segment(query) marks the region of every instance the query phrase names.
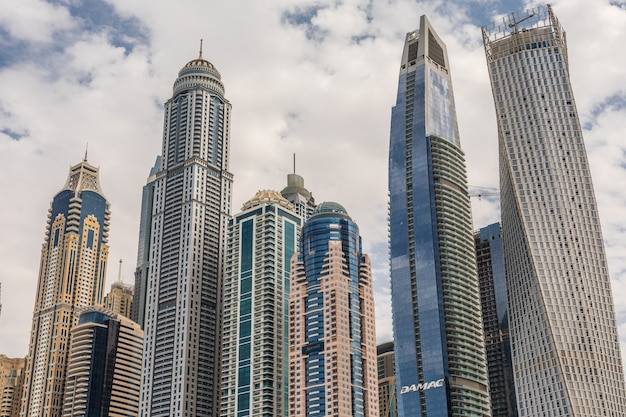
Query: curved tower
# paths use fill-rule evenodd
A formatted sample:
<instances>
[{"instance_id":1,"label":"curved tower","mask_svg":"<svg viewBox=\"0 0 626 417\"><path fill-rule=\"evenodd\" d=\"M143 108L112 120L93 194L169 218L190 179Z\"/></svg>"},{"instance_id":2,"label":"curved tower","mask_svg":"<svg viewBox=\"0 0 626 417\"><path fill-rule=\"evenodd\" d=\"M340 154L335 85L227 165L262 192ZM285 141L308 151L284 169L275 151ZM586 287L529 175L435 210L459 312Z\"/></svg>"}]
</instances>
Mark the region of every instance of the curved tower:
<instances>
[{"instance_id":1,"label":"curved tower","mask_svg":"<svg viewBox=\"0 0 626 417\"><path fill-rule=\"evenodd\" d=\"M465 415L490 416L490 408L479 290L464 158L459 141L449 63L445 46L426 18L422 15L419 29L407 34L400 69L397 103L392 110L389 163L391 285L397 386L399 390L397 401L399 415L412 416L444 417Z\"/></svg>"},{"instance_id":2,"label":"curved tower","mask_svg":"<svg viewBox=\"0 0 626 417\"><path fill-rule=\"evenodd\" d=\"M318 206L303 227L298 251L291 259L291 287L289 299L289 416L318 417L326 416L345 417L379 417L374 306L370 258L363 254L359 229L342 206L336 203L326 202Z\"/></svg>"},{"instance_id":3,"label":"curved tower","mask_svg":"<svg viewBox=\"0 0 626 417\"><path fill-rule=\"evenodd\" d=\"M109 249L107 244L110 218L109 203L103 193L99 183L99 170L88 163L86 159L71 168L65 186L53 199L49 211L45 240L42 246L39 276L33 318L20 416L33 417L61 416L70 346L70 333L77 320L74 313L78 307L102 304Z\"/></svg>"},{"instance_id":4,"label":"curved tower","mask_svg":"<svg viewBox=\"0 0 626 417\"><path fill-rule=\"evenodd\" d=\"M520 415L607 416L626 416L626 394L613 297L596 201L581 128L571 87L565 34L551 8L547 6L507 16L501 25L483 28L483 36L497 119L499 144L502 232L509 305L509 322L517 404Z\"/></svg>"},{"instance_id":5,"label":"curved tower","mask_svg":"<svg viewBox=\"0 0 626 417\"><path fill-rule=\"evenodd\" d=\"M223 255L226 226L231 214L231 194L233 177L229 170L229 149L231 104L226 100L220 74L213 64L204 59L200 56L186 64L180 71L173 87L173 95L164 105L165 112L161 170L156 173L151 215L149 265L146 300L144 364L140 416L218 416L219 385L221 290Z\"/></svg>"}]
</instances>

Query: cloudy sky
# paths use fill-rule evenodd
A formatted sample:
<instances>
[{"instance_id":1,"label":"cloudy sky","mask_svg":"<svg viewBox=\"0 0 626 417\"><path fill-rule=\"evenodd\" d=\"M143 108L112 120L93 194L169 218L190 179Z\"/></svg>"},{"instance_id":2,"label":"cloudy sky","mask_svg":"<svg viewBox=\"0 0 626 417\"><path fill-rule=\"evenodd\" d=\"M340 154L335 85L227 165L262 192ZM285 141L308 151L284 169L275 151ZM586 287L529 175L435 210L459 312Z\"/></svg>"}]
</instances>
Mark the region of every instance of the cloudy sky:
<instances>
[{"instance_id":1,"label":"cloudy sky","mask_svg":"<svg viewBox=\"0 0 626 417\"><path fill-rule=\"evenodd\" d=\"M395 99L399 62L406 32L417 28L420 16L425 13L448 47L461 137L473 193L490 194L498 185L496 125L480 29L507 13L536 5L519 0L469 0L443 1L374 0L158 1L4 0L0 2L0 191L0 281L2 285L2 314L0 318L0 352L17 358L27 353L40 254L51 197L64 186L69 167L81 161L88 143L89 163L100 167L100 182L112 208L108 284L117 279L120 258L124 282L132 283L136 256L141 189L161 147L162 111L180 67L198 55L199 39L204 38L204 56L218 68L233 108L230 170L235 176L234 212L259 189L282 189L293 166L292 155L296 153L296 170L318 202L333 201L343 204L361 229L365 249L374 261L379 343L391 339L389 284L387 260L387 158L390 112ZM556 0L551 4L567 33L571 78L585 136L602 221L624 353L626 349L626 168L626 54L626 4L621 0ZM475 229L499 220L497 197L472 198Z\"/></svg>"}]
</instances>

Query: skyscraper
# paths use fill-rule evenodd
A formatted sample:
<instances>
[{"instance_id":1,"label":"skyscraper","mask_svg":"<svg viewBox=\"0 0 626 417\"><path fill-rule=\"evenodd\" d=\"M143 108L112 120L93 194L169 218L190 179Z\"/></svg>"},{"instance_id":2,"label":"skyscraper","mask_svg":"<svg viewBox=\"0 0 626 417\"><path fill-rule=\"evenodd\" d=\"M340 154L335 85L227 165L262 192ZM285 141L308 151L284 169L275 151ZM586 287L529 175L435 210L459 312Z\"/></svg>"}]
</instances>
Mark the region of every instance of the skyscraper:
<instances>
[{"instance_id":1,"label":"skyscraper","mask_svg":"<svg viewBox=\"0 0 626 417\"><path fill-rule=\"evenodd\" d=\"M426 18L422 15L419 29L407 34L400 69L397 101L392 110L389 163L391 289L398 396L398 411L400 416L490 416L489 396L479 292L465 164L458 133L449 63L445 46Z\"/></svg>"},{"instance_id":2,"label":"skyscraper","mask_svg":"<svg viewBox=\"0 0 626 417\"><path fill-rule=\"evenodd\" d=\"M226 226L231 214L232 174L228 171L231 103L226 100L220 74L212 63L203 59L201 55L186 64L180 71L173 87L173 96L166 102L162 154L162 170L156 173L151 221L149 271L146 298L145 342L140 416L217 416L219 400L219 381L222 266Z\"/></svg>"},{"instance_id":3,"label":"skyscraper","mask_svg":"<svg viewBox=\"0 0 626 417\"><path fill-rule=\"evenodd\" d=\"M109 204L104 196L99 183L99 170L88 163L86 157L82 162L70 168L68 179L62 190L54 196L49 212L45 238L42 248L38 283L34 309L21 410L21 415L27 417L61 416L63 397L70 344L70 332L76 321L75 310L80 307L102 303L109 249L107 244L110 218Z\"/></svg>"},{"instance_id":4,"label":"skyscraper","mask_svg":"<svg viewBox=\"0 0 626 417\"><path fill-rule=\"evenodd\" d=\"M131 319L139 324L143 330L145 324L146 302L147 285L150 268L149 262L150 258L150 244L152 225L152 214L156 174L162 170L162 159L160 155L157 157L154 165L150 171L147 182L142 191L142 199L140 217L140 223L138 245L137 264L135 272L135 281L132 306Z\"/></svg>"},{"instance_id":5,"label":"skyscraper","mask_svg":"<svg viewBox=\"0 0 626 417\"><path fill-rule=\"evenodd\" d=\"M23 382L25 363L25 358L9 358L5 355L0 354L0 417L18 417L20 408L20 394L23 388Z\"/></svg>"},{"instance_id":6,"label":"skyscraper","mask_svg":"<svg viewBox=\"0 0 626 417\"><path fill-rule=\"evenodd\" d=\"M379 398L380 417L398 417L397 406L397 394L395 372L395 363L394 346L393 341L381 344L377 346L377 362L378 376Z\"/></svg>"},{"instance_id":7,"label":"skyscraper","mask_svg":"<svg viewBox=\"0 0 626 417\"><path fill-rule=\"evenodd\" d=\"M294 156L294 170L293 174L288 174L287 178L288 182L287 186L281 190L281 195L291 203L294 207L296 214L300 216L305 221L311 216L316 206L314 198L311 192L304 187L304 178L295 172L295 154Z\"/></svg>"},{"instance_id":8,"label":"skyscraper","mask_svg":"<svg viewBox=\"0 0 626 417\"><path fill-rule=\"evenodd\" d=\"M276 191L262 190L242 206L242 212L234 216L229 225L224 284L224 308L223 331L221 416L287 416L288 398L288 312L290 259L297 249L302 220L294 211L294 207Z\"/></svg>"},{"instance_id":9,"label":"skyscraper","mask_svg":"<svg viewBox=\"0 0 626 417\"><path fill-rule=\"evenodd\" d=\"M319 205L304 226L299 243L299 250L291 259L291 286L289 302L289 416L317 417L331 415L337 417L374 417L379 415L378 398L374 306L370 258L363 252L358 228L341 205L329 201Z\"/></svg>"},{"instance_id":10,"label":"skyscraper","mask_svg":"<svg viewBox=\"0 0 626 417\"><path fill-rule=\"evenodd\" d=\"M480 286L483 321L488 367L491 404L493 417L517 417L513 372L511 358L510 336L508 322L508 308L503 249L500 223L495 223L482 228L474 234L477 258L478 275Z\"/></svg>"},{"instance_id":11,"label":"skyscraper","mask_svg":"<svg viewBox=\"0 0 626 417\"><path fill-rule=\"evenodd\" d=\"M63 410L63 417L98 417L102 416L115 417L137 416L141 381L141 365L143 345L143 332L138 324L125 317L100 307L90 306L78 312L78 322L71 331L72 337Z\"/></svg>"},{"instance_id":12,"label":"skyscraper","mask_svg":"<svg viewBox=\"0 0 626 417\"><path fill-rule=\"evenodd\" d=\"M132 285L125 284L121 281L117 281L111 285L111 291L105 296L104 303L104 307L112 312L119 314L130 319L132 311L133 289Z\"/></svg>"},{"instance_id":13,"label":"skyscraper","mask_svg":"<svg viewBox=\"0 0 626 417\"><path fill-rule=\"evenodd\" d=\"M496 112L499 142L502 232L509 301L509 320L519 415L626 416L626 392L611 287L599 218L580 124L571 87L565 34L550 6L508 15L499 26L483 28L484 44Z\"/></svg>"}]
</instances>

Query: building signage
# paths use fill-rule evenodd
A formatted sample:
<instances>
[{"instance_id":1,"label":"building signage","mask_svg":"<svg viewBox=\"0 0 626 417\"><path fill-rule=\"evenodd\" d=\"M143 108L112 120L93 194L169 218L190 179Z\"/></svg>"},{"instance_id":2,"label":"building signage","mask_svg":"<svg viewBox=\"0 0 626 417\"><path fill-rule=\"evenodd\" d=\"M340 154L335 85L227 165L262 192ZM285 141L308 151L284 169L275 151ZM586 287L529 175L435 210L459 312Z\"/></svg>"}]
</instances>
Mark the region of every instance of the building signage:
<instances>
[{"instance_id":1,"label":"building signage","mask_svg":"<svg viewBox=\"0 0 626 417\"><path fill-rule=\"evenodd\" d=\"M408 385L410 386L402 386L400 394L404 394L412 392L425 391L434 388L442 387L444 384L444 379L437 380L423 383Z\"/></svg>"}]
</instances>

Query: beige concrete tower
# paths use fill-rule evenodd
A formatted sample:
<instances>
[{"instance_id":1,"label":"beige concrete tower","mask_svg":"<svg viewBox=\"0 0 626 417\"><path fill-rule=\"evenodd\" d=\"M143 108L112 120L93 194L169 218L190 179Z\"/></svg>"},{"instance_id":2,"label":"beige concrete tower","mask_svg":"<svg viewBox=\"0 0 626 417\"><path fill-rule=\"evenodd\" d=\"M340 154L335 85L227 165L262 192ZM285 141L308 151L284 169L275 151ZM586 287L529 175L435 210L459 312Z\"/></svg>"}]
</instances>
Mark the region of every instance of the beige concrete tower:
<instances>
[{"instance_id":1,"label":"beige concrete tower","mask_svg":"<svg viewBox=\"0 0 626 417\"><path fill-rule=\"evenodd\" d=\"M517 405L520 416L626 416L626 393L613 298L596 201L581 128L572 91L565 34L552 9L548 6L508 15L500 25L483 28L483 36L498 125L503 253L508 295L508 312Z\"/></svg>"},{"instance_id":2,"label":"beige concrete tower","mask_svg":"<svg viewBox=\"0 0 626 417\"><path fill-rule=\"evenodd\" d=\"M99 183L99 170L87 162L86 157L82 162L70 168L69 176L64 187L53 199L50 207L44 243L42 247L39 276L33 318L21 410L21 417L61 417L66 372L70 343L70 331L76 322L75 311L78 307L102 303L109 248L107 244L110 218L109 204L104 196Z\"/></svg>"},{"instance_id":3,"label":"beige concrete tower","mask_svg":"<svg viewBox=\"0 0 626 417\"><path fill-rule=\"evenodd\" d=\"M9 358L4 355L0 355L0 417L15 417L19 416L20 402L20 396L23 385L23 374L25 366L25 358Z\"/></svg>"}]
</instances>

